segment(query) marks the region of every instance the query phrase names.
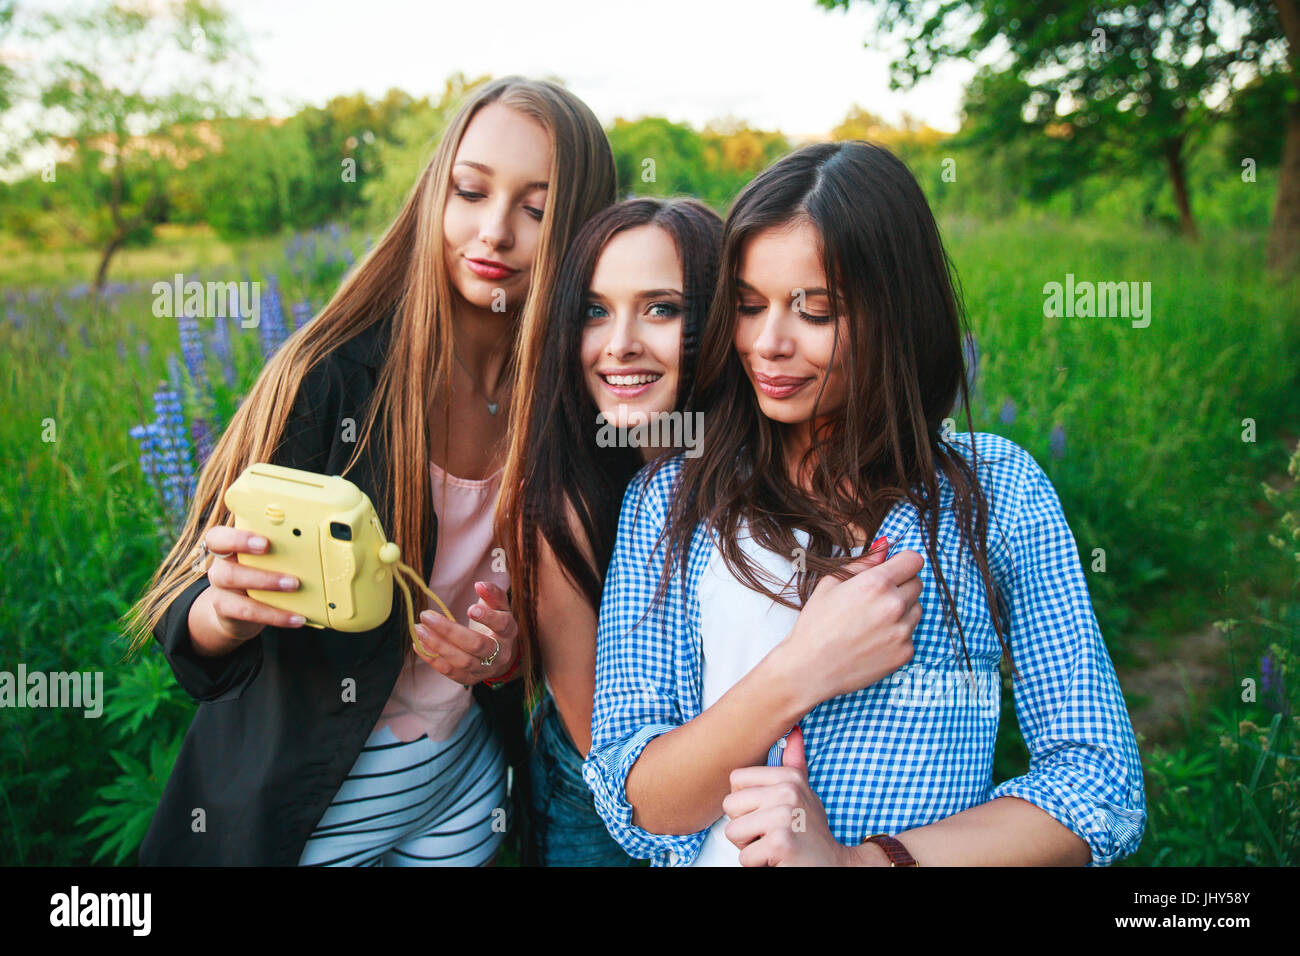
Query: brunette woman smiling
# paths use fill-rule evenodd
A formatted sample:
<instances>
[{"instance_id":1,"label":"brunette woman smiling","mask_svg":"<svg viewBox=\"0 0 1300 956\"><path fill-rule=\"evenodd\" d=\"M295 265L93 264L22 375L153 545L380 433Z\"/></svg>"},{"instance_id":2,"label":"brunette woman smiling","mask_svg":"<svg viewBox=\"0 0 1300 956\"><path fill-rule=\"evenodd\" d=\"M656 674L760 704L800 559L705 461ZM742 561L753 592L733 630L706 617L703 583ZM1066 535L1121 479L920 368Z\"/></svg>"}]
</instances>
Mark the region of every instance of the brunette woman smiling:
<instances>
[{"instance_id":1,"label":"brunette woman smiling","mask_svg":"<svg viewBox=\"0 0 1300 956\"><path fill-rule=\"evenodd\" d=\"M611 833L628 852L662 865L1103 865L1135 852L1145 823L1143 780L1133 728L1090 602L1078 552L1052 484L1028 452L1000 436L973 432L963 386L962 312L936 225L921 190L903 163L880 146L846 141L805 147L775 163L741 192L726 222L717 298L702 339L697 380L707 422L701 455L667 457L640 472L627 489L600 610L591 751L583 771ZM1017 718L1031 757L1027 773L993 784L1003 653L1010 658ZM955 433L946 422L960 398L969 432Z\"/></svg>"},{"instance_id":2,"label":"brunette woman smiling","mask_svg":"<svg viewBox=\"0 0 1300 956\"><path fill-rule=\"evenodd\" d=\"M522 415L514 471L506 486L518 490L502 499L521 626L527 641L535 643L546 690L532 718L536 732L531 769L535 861L544 865L627 865L632 861L609 836L580 774L589 745L596 648L596 613L617 525L618 507L628 480L644 463L678 448L648 442L652 429L637 433L638 424L671 424L654 430L653 438L682 442L693 437L695 353L712 295L721 230L721 217L697 200L631 199L598 213L579 232L562 265L544 330L535 330L541 341L531 405Z\"/></svg>"}]
</instances>

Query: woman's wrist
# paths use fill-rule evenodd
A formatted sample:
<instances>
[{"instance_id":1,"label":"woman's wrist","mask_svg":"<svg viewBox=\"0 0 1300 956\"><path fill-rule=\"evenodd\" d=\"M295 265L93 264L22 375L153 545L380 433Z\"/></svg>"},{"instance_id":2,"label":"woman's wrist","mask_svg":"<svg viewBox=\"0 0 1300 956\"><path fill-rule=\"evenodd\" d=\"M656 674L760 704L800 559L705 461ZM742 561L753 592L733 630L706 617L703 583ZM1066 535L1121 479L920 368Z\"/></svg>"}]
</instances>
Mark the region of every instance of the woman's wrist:
<instances>
[{"instance_id":1,"label":"woman's wrist","mask_svg":"<svg viewBox=\"0 0 1300 956\"><path fill-rule=\"evenodd\" d=\"M208 586L197 596L191 605L187 619L187 626L193 648L198 655L206 657L219 657L231 653L244 643L246 639L224 632L221 627L212 601L213 589Z\"/></svg>"},{"instance_id":2,"label":"woman's wrist","mask_svg":"<svg viewBox=\"0 0 1300 956\"><path fill-rule=\"evenodd\" d=\"M823 701L815 678L804 670L792 651L788 637L763 658L752 673L761 677L768 685L765 698L786 718L791 726Z\"/></svg>"}]
</instances>

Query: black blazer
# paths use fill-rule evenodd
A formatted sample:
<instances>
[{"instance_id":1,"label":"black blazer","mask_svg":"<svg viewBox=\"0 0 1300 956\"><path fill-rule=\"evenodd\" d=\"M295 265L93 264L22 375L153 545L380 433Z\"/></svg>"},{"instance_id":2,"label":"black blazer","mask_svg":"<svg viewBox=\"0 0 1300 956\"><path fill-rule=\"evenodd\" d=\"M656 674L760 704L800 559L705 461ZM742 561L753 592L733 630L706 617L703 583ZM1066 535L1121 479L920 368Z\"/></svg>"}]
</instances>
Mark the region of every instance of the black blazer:
<instances>
[{"instance_id":1,"label":"black blazer","mask_svg":"<svg viewBox=\"0 0 1300 956\"><path fill-rule=\"evenodd\" d=\"M179 684L200 703L139 853L142 864L296 865L309 836L349 772L380 715L399 674L409 642L401 594L394 594L393 611L384 625L362 633L270 627L223 658L200 657L191 644L187 621L192 602L209 583L205 574L177 595L154 632ZM388 344L392 320L384 320L340 346L304 378L274 463L324 474L341 474L355 446ZM525 821L527 783L522 680L491 688L479 683L473 691L500 736L513 770L516 825ZM393 528L391 505L378 464L385 453L377 432L348 478L372 499L387 533ZM433 567L437 524L424 552L424 569ZM344 684L351 678L356 690L345 695Z\"/></svg>"}]
</instances>

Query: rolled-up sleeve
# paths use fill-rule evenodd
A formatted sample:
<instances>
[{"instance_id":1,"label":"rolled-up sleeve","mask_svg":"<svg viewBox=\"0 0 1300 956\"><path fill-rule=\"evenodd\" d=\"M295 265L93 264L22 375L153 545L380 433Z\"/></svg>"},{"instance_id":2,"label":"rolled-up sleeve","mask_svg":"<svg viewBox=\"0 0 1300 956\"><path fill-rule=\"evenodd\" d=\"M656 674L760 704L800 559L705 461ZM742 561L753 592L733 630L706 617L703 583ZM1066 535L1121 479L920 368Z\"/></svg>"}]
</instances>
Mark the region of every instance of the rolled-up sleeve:
<instances>
[{"instance_id":1,"label":"rolled-up sleeve","mask_svg":"<svg viewBox=\"0 0 1300 956\"><path fill-rule=\"evenodd\" d=\"M654 547L665 520L671 481L678 469L670 461L647 484L644 471L635 477L624 494L615 546L604 585L598 622L595 691L592 722L592 746L583 767L583 776L594 795L596 808L611 835L630 856L652 859L656 865L669 865L693 858L707 831L685 835L654 834L633 824L624 784L632 767L650 740L685 723L676 645L684 624L684 612L677 591L680 578L675 572L662 600L652 601L664 562L665 543Z\"/></svg>"},{"instance_id":2,"label":"rolled-up sleeve","mask_svg":"<svg viewBox=\"0 0 1300 956\"><path fill-rule=\"evenodd\" d=\"M1143 779L1136 739L1119 683L1093 611L1076 545L1053 487L1041 468L1026 454L1026 475L1015 502L1018 515L1009 538L1013 585L1007 598L1011 615L1009 641L1019 676L1014 683L1015 711L1031 759L1028 773L996 785L990 798L1013 796L1037 805L1087 842L1093 856L1089 865L1105 865L1134 853L1143 835L1146 817Z\"/></svg>"}]
</instances>

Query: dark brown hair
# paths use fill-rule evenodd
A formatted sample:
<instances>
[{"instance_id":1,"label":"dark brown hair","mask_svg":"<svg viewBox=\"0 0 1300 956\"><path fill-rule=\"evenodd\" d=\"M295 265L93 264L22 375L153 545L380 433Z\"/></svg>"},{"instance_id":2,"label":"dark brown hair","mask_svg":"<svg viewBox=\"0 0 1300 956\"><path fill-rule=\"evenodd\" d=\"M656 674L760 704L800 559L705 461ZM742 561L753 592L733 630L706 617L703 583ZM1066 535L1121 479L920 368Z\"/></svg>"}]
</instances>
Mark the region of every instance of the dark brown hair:
<instances>
[{"instance_id":1,"label":"dark brown hair","mask_svg":"<svg viewBox=\"0 0 1300 956\"><path fill-rule=\"evenodd\" d=\"M1006 649L1006 606L991 578L987 560L988 507L975 468L944 436L943 421L960 401L972 433L961 342L966 323L953 269L922 191L905 165L885 149L859 140L806 146L777 161L750 183L734 201L725 224L718 286L701 345L696 384L706 416L701 455L685 458L662 537L670 543L655 599L663 596L675 559L685 580L690 540L702 522L716 532L727 567L746 585L793 609L802 608L822 574L844 577L852 525L868 529L872 540L894 504L906 501L918 510L929 563L957 628L968 668L970 659L956 605L935 552L941 504L939 473L951 484L963 545L973 552L1000 642ZM819 411L825 380L814 404L812 441L795 474L811 465L811 490L806 492L789 480L783 446L787 426L763 416L733 344L737 302L737 269L745 243L759 231L808 220L818 230L833 315L848 317L847 341L841 341L837 322L831 362L844 361L845 405L831 413ZM798 604L784 591L769 591L737 543L737 531L744 518L757 545L779 554L796 554L795 528L809 532L804 571L797 576Z\"/></svg>"},{"instance_id":2,"label":"dark brown hair","mask_svg":"<svg viewBox=\"0 0 1300 956\"><path fill-rule=\"evenodd\" d=\"M605 574L613 551L621 503L628 482L644 462L635 448L597 446L597 406L587 387L580 354L590 283L601 252L614 235L646 224L662 228L673 240L682 266L684 306L678 382L674 411L690 414L695 406L694 373L699 341L715 287L722 227L721 216L696 199L637 198L618 203L595 214L578 232L564 258L545 315L548 322L537 359L535 382L529 407L519 425L523 443L512 463L518 469L502 489L498 512L511 522L499 538L508 542L507 558L512 584L512 599L523 639L533 645L536 639L538 535L544 536L562 568L594 608L599 607ZM596 562L588 563L566 520L568 505L573 507ZM535 645L529 647L533 660L539 659ZM530 696L534 674L528 674Z\"/></svg>"}]
</instances>

